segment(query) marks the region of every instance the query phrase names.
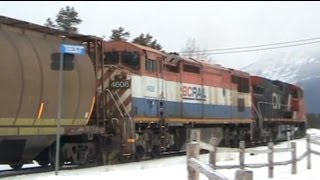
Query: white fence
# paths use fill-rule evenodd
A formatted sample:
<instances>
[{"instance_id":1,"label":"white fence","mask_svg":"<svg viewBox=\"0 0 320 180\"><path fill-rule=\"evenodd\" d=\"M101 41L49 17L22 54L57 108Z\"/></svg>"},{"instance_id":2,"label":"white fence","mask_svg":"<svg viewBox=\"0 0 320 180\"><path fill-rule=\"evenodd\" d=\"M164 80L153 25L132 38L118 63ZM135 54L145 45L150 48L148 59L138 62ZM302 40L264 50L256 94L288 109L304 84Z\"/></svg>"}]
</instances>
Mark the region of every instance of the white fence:
<instances>
[{"instance_id":1,"label":"white fence","mask_svg":"<svg viewBox=\"0 0 320 180\"><path fill-rule=\"evenodd\" d=\"M199 180L199 172L205 175L211 180L227 180L227 178L215 170L222 169L226 169L239 168L235 175L235 180L253 180L253 172L251 171L245 170L245 168L255 168L268 167L268 177L273 179L274 175L274 166L285 165L291 164L291 174L297 174L297 162L307 157L307 169L311 169L311 154L320 155L320 152L311 149L311 143L315 144L320 146L320 137L312 136L308 134L306 138L306 151L301 156L297 157L297 151L295 142L291 142L289 148L274 148L273 142L269 142L267 149L263 150L245 150L245 144L242 140L239 144L239 149L230 152L239 152L239 164L235 165L228 165L220 166L216 164L216 154L224 152L218 152L218 149L216 145L215 138L211 138L209 145L200 141L200 130L192 130L191 137L191 142L187 146L187 160L188 180ZM252 164L245 164L245 154L247 153L264 154L262 153L269 154L267 158L266 163ZM279 162L274 162L274 153L291 153L291 160ZM208 164L199 161L199 150L204 149L209 151L209 159Z\"/></svg>"}]
</instances>

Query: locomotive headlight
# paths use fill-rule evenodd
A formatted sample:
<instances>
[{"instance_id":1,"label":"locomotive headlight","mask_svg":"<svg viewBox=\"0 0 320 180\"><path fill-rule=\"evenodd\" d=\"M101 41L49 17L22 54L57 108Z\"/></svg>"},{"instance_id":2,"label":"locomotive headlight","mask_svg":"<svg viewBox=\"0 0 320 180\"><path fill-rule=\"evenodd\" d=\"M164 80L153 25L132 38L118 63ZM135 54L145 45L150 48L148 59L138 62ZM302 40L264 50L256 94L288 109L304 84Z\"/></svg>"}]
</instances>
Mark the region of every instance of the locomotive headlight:
<instances>
[{"instance_id":1,"label":"locomotive headlight","mask_svg":"<svg viewBox=\"0 0 320 180\"><path fill-rule=\"evenodd\" d=\"M126 74L122 74L124 75L117 75L113 78L121 80L127 79L127 78Z\"/></svg>"}]
</instances>

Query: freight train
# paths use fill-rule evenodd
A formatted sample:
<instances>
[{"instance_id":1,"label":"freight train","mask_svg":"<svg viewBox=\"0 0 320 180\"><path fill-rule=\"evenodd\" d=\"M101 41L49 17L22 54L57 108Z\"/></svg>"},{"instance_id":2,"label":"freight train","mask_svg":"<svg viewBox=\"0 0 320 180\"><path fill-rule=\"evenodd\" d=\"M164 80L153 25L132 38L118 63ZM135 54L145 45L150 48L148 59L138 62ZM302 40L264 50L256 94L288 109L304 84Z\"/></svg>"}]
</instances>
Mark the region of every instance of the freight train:
<instances>
[{"instance_id":1,"label":"freight train","mask_svg":"<svg viewBox=\"0 0 320 180\"><path fill-rule=\"evenodd\" d=\"M184 58L175 53L167 53L129 42L117 41L106 41L98 37L64 32L8 17L0 16L0 50L1 54L0 79L1 88L0 101L0 164L7 164L17 170L25 164L35 161L42 166L55 165L56 137L57 132L61 133L59 152L59 167L65 163L80 164L110 162L117 160L125 161L131 159L140 160L146 156L156 158L163 154L183 151L189 139L190 129L201 129L201 140L207 142L212 136L217 137L221 146L236 146L240 140L244 140L249 144L257 144L269 141L281 140L289 130L293 138L304 137L306 130L306 120L303 90L295 85L251 75L249 73L189 58ZM86 55L70 54L63 54L63 95L61 127L57 128L59 69L60 45L62 44L81 45L86 47Z\"/></svg>"}]
</instances>

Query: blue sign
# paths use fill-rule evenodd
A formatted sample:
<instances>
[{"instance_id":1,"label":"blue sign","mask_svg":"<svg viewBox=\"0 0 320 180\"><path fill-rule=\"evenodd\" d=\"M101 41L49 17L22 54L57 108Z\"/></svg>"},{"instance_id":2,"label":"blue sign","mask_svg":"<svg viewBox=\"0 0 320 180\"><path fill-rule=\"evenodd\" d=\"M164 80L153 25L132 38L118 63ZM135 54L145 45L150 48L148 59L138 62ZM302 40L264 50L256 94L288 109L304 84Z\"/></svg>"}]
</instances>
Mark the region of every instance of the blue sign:
<instances>
[{"instance_id":1,"label":"blue sign","mask_svg":"<svg viewBox=\"0 0 320 180\"><path fill-rule=\"evenodd\" d=\"M65 53L76 54L84 55L86 53L85 51L85 47L80 45L73 45L65 44L61 44L60 49L61 53Z\"/></svg>"}]
</instances>

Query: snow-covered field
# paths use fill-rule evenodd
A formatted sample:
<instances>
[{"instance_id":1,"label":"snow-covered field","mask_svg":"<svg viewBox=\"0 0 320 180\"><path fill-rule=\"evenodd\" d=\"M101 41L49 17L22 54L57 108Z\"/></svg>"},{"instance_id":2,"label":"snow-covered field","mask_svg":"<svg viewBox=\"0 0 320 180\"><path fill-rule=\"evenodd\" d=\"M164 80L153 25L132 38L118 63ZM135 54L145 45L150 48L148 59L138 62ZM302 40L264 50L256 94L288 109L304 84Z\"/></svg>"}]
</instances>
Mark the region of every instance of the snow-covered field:
<instances>
[{"instance_id":1,"label":"snow-covered field","mask_svg":"<svg viewBox=\"0 0 320 180\"><path fill-rule=\"evenodd\" d=\"M81 170L67 170L59 171L59 175L56 177L54 171L46 173L27 175L22 175L14 177L4 178L3 179L34 179L38 180L42 179L46 180L51 179L64 179L68 180L73 179L105 179L112 180L116 179L145 180L187 180L186 159L185 155L180 157L176 157L139 162L116 165L109 165ZM311 179L319 179L320 156L312 155L311 159L312 161L312 169L307 171L306 164L306 158L298 162L297 173L296 175L291 175L291 165L283 166L274 166L274 180L279 180L288 179L292 180ZM228 152L231 149L223 149L223 153L219 153L217 165L228 165L226 164L234 165L239 163L238 159L240 154L236 153ZM245 163L267 163L267 154L253 155L246 154ZM253 171L254 180L268 180L268 171L267 167L260 168L248 169ZM297 143L297 155L298 157L306 151L306 141L304 137L303 139L291 141ZM276 162L290 160L291 155L288 151L283 153L274 153L274 160ZM236 169L229 170L217 170L222 174L228 178L233 180ZM309 129L308 134L320 135L320 130L313 129ZM200 159L203 163L208 161L208 154L200 155ZM289 143L285 142L275 146L275 148L282 147L287 147ZM316 145L311 145L312 149L320 151L320 147ZM204 180L208 179L204 175L200 175L200 179ZM7 169L9 166L0 166L0 169ZM266 149L266 147L251 148L254 149Z\"/></svg>"}]
</instances>

